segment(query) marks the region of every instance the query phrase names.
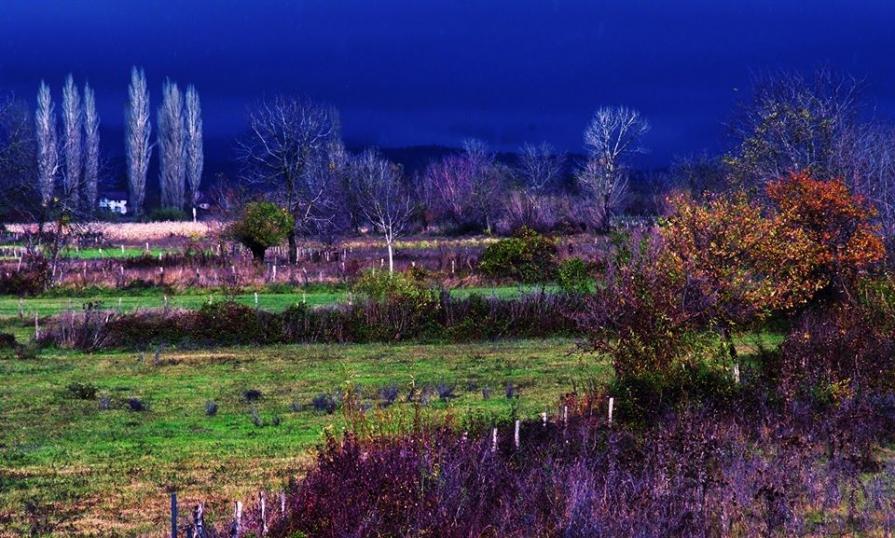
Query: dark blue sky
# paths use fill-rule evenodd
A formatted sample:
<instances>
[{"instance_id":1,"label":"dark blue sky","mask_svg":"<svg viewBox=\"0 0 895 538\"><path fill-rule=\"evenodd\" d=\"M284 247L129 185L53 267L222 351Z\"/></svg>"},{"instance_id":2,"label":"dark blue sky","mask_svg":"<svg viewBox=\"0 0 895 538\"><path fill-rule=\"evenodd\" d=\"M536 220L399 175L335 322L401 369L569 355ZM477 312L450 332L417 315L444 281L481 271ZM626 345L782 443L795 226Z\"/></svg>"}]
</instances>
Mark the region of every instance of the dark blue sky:
<instances>
[{"instance_id":1,"label":"dark blue sky","mask_svg":"<svg viewBox=\"0 0 895 538\"><path fill-rule=\"evenodd\" d=\"M566 150L580 150L582 129L597 105L624 104L641 109L654 126L645 144L652 150L643 164L665 164L673 155L725 148L725 127L735 102L745 95L752 74L771 69L811 69L823 64L866 80L865 96L883 117L895 116L895 1L768 0L747 2L704 0L683 2L622 0L617 1L325 0L293 1L1 0L0 5L0 85L31 101L41 78L52 84L57 93L68 71L95 86L104 125L111 134L105 142L109 152L121 152L120 128L129 70L135 64L146 68L155 104L164 77L196 85L203 99L207 138L224 140L243 129L247 105L260 97L277 93L300 93L333 103L341 110L346 141L353 145L373 144L385 147L425 144L457 145L466 137L480 137L502 150L511 150L523 142L547 140Z\"/></svg>"}]
</instances>

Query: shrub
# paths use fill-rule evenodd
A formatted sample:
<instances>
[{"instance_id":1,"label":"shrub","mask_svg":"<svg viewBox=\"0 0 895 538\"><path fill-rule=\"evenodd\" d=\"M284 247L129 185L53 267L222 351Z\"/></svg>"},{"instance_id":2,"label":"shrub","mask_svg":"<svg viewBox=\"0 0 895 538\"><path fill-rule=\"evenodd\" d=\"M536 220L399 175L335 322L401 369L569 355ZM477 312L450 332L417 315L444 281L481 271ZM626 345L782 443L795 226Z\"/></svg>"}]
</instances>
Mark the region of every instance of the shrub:
<instances>
[{"instance_id":1,"label":"shrub","mask_svg":"<svg viewBox=\"0 0 895 538\"><path fill-rule=\"evenodd\" d=\"M89 324L82 319L86 314L63 314L48 321L41 342L76 348L80 340L71 337L73 327L86 326L96 338L90 339L91 349L110 348L144 349L162 344L176 344L185 346L333 342L381 342L405 340L442 341L464 341L496 338L566 336L577 334L575 320L570 316L582 308L585 302L576 297L543 293L528 294L515 299L486 298L475 295L459 300L445 293L438 297L433 290L426 290L384 301L366 301L329 308L312 308L304 304L295 305L280 313L269 312L230 302L208 304L195 311L145 311L121 315L99 310L91 311Z\"/></svg>"},{"instance_id":2,"label":"shrub","mask_svg":"<svg viewBox=\"0 0 895 538\"><path fill-rule=\"evenodd\" d=\"M271 202L254 202L247 205L239 219L232 224L229 231L230 235L247 247L252 253L256 262L263 262L266 249L280 244L294 227L294 218L284 209Z\"/></svg>"},{"instance_id":3,"label":"shrub","mask_svg":"<svg viewBox=\"0 0 895 538\"><path fill-rule=\"evenodd\" d=\"M804 312L780 346L780 382L784 395L790 399L812 399L819 403L836 403L855 394L895 390L895 338L891 329L892 323L867 307L853 304L835 304Z\"/></svg>"},{"instance_id":4,"label":"shrub","mask_svg":"<svg viewBox=\"0 0 895 538\"><path fill-rule=\"evenodd\" d=\"M0 333L0 350L7 349L16 349L18 345L16 340L15 335L8 333Z\"/></svg>"},{"instance_id":5,"label":"shrub","mask_svg":"<svg viewBox=\"0 0 895 538\"><path fill-rule=\"evenodd\" d=\"M391 405L395 402L397 398L399 393L399 389L396 384L392 383L387 386L380 389L379 394L383 402L382 403L383 407L387 407Z\"/></svg>"},{"instance_id":6,"label":"shrub","mask_svg":"<svg viewBox=\"0 0 895 538\"><path fill-rule=\"evenodd\" d=\"M147 406L141 399L137 398L130 398L127 402L128 407L131 411L138 412L142 412L147 410Z\"/></svg>"},{"instance_id":7,"label":"shrub","mask_svg":"<svg viewBox=\"0 0 895 538\"><path fill-rule=\"evenodd\" d=\"M575 294L583 294L592 293L596 288L596 282L595 277L597 269L597 265L593 262L589 262L577 257L573 257L562 261L558 266L556 276L557 283L563 292Z\"/></svg>"},{"instance_id":8,"label":"shrub","mask_svg":"<svg viewBox=\"0 0 895 538\"><path fill-rule=\"evenodd\" d=\"M389 273L385 271L376 271L370 270L363 273L351 289L363 299L379 302L399 301L406 300L423 303L434 302L437 298L437 292L428 286L423 273L415 271Z\"/></svg>"},{"instance_id":9,"label":"shrub","mask_svg":"<svg viewBox=\"0 0 895 538\"><path fill-rule=\"evenodd\" d=\"M630 237L616 252L616 256L608 266L604 276L604 284L585 298L582 311L575 315L581 329L586 333L590 348L611 358L615 373L618 377L666 372L678 358L686 354L692 342L688 336L702 329L705 322L702 295L692 288L692 282L674 268L674 260L669 256L661 237L656 235Z\"/></svg>"},{"instance_id":10,"label":"shrub","mask_svg":"<svg viewBox=\"0 0 895 538\"><path fill-rule=\"evenodd\" d=\"M173 207L167 207L163 208L158 208L150 212L147 219L152 222L173 222L186 221L190 220L190 216L186 212L181 209Z\"/></svg>"},{"instance_id":11,"label":"shrub","mask_svg":"<svg viewBox=\"0 0 895 538\"><path fill-rule=\"evenodd\" d=\"M23 296L37 295L45 291L50 285L52 275L50 265L46 258L38 254L24 254L18 270L0 272L0 294Z\"/></svg>"},{"instance_id":12,"label":"shrub","mask_svg":"<svg viewBox=\"0 0 895 538\"><path fill-rule=\"evenodd\" d=\"M540 283L547 282L553 279L556 271L556 245L552 240L526 228L521 228L514 237L503 239L488 246L483 253L479 263L479 271L488 277L506 279L528 283Z\"/></svg>"},{"instance_id":13,"label":"shrub","mask_svg":"<svg viewBox=\"0 0 895 538\"><path fill-rule=\"evenodd\" d=\"M212 417L217 415L218 409L218 404L213 401L207 401L205 405L205 412L206 416Z\"/></svg>"},{"instance_id":14,"label":"shrub","mask_svg":"<svg viewBox=\"0 0 895 538\"><path fill-rule=\"evenodd\" d=\"M243 392L243 397L247 402L251 402L259 400L262 398L262 391L255 389L249 389Z\"/></svg>"},{"instance_id":15,"label":"shrub","mask_svg":"<svg viewBox=\"0 0 895 538\"><path fill-rule=\"evenodd\" d=\"M196 341L221 344L261 343L278 341L281 329L276 315L233 302L227 301L219 303L205 304L197 311L187 315L191 318L189 337Z\"/></svg>"},{"instance_id":16,"label":"shrub","mask_svg":"<svg viewBox=\"0 0 895 538\"><path fill-rule=\"evenodd\" d=\"M752 405L729 412L689 405L664 416L652 427L633 432L620 425L606 426L604 401L586 396L567 400L569 420L559 423L554 416L546 427L537 421L521 423L521 447L513 447L513 425L500 425L497 451L491 449L490 426L461 435L450 427L419 426L404 436L369 438L348 432L341 440L330 436L319 450L316 465L290 488L283 516L270 512L268 535L273 536L625 536L705 536L888 535L892 530L891 482L895 476L892 466L870 470L854 463L854 450L888 441L895 422L891 398L857 400L826 415L789 414L773 408ZM248 535L262 533L256 505L242 530Z\"/></svg>"},{"instance_id":17,"label":"shrub","mask_svg":"<svg viewBox=\"0 0 895 538\"><path fill-rule=\"evenodd\" d=\"M313 397L312 404L315 410L319 412L324 412L331 415L336 409L338 405L337 401L333 397L328 394L323 393Z\"/></svg>"},{"instance_id":18,"label":"shrub","mask_svg":"<svg viewBox=\"0 0 895 538\"><path fill-rule=\"evenodd\" d=\"M66 389L71 398L85 400L93 400L96 398L97 390L96 386L88 383L73 382L68 385Z\"/></svg>"}]
</instances>

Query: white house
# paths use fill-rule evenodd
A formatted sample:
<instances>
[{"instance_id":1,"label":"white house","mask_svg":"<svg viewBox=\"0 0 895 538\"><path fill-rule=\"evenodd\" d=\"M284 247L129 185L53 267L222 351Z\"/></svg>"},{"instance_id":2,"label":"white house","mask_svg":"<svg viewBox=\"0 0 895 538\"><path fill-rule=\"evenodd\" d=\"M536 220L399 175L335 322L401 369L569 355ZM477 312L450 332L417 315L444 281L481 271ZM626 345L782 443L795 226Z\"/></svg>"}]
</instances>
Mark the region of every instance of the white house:
<instances>
[{"instance_id":1,"label":"white house","mask_svg":"<svg viewBox=\"0 0 895 538\"><path fill-rule=\"evenodd\" d=\"M122 215L128 214L128 198L127 193L120 191L109 191L104 193L99 196L98 205L99 209Z\"/></svg>"}]
</instances>

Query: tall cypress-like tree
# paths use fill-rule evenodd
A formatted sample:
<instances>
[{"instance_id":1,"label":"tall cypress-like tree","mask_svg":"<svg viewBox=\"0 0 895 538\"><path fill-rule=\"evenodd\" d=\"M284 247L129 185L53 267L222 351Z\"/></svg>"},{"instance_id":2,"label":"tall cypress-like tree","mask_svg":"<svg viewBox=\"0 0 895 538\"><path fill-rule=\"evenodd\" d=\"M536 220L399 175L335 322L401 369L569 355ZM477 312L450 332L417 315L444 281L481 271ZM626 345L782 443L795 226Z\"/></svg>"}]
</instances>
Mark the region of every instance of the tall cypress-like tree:
<instances>
[{"instance_id":1,"label":"tall cypress-like tree","mask_svg":"<svg viewBox=\"0 0 895 538\"><path fill-rule=\"evenodd\" d=\"M199 191L201 183L204 163L203 146L203 127L199 95L194 86L190 85L186 90L185 99L186 145L186 171L190 195L190 205L195 208L197 204Z\"/></svg>"},{"instance_id":2,"label":"tall cypress-like tree","mask_svg":"<svg viewBox=\"0 0 895 538\"><path fill-rule=\"evenodd\" d=\"M84 186L83 193L84 207L88 215L93 213L96 207L98 188L99 146L99 125L100 119L96 111L94 90L85 83L83 96L84 106L84 131L85 135L84 162Z\"/></svg>"},{"instance_id":3,"label":"tall cypress-like tree","mask_svg":"<svg viewBox=\"0 0 895 538\"><path fill-rule=\"evenodd\" d=\"M54 193L55 185L59 167L58 162L59 157L58 152L55 111L49 86L42 81L38 91L37 108L35 115L35 130L37 151L38 179L42 205L45 207L49 205Z\"/></svg>"},{"instance_id":4,"label":"tall cypress-like tree","mask_svg":"<svg viewBox=\"0 0 895 538\"><path fill-rule=\"evenodd\" d=\"M158 111L158 140L160 160L159 181L162 207L183 209L185 205L186 157L186 129L184 119L182 94L176 84L170 81L166 81L163 87L162 103Z\"/></svg>"},{"instance_id":5,"label":"tall cypress-like tree","mask_svg":"<svg viewBox=\"0 0 895 538\"><path fill-rule=\"evenodd\" d=\"M63 199L66 209L76 212L79 208L81 180L83 163L82 148L82 114L80 94L71 74L69 74L63 87L62 100L63 125L64 133L64 153L65 165L63 179Z\"/></svg>"},{"instance_id":6,"label":"tall cypress-like tree","mask_svg":"<svg viewBox=\"0 0 895 538\"><path fill-rule=\"evenodd\" d=\"M149 95L144 72L140 69L133 67L129 89L129 101L126 116L126 145L128 177L131 211L138 216L142 214L145 198L148 167L152 151L150 143L151 129Z\"/></svg>"}]
</instances>

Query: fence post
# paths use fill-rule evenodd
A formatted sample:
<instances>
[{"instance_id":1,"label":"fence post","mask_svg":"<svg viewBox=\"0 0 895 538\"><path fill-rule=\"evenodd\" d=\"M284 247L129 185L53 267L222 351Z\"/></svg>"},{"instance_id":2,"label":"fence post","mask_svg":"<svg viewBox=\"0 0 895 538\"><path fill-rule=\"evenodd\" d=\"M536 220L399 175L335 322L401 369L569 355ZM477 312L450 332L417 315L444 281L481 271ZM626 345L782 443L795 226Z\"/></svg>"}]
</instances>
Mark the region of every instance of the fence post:
<instances>
[{"instance_id":1,"label":"fence post","mask_svg":"<svg viewBox=\"0 0 895 538\"><path fill-rule=\"evenodd\" d=\"M515 422L514 431L514 445L517 450L520 446L520 425L521 421L517 419Z\"/></svg>"},{"instance_id":2,"label":"fence post","mask_svg":"<svg viewBox=\"0 0 895 538\"><path fill-rule=\"evenodd\" d=\"M496 453L497 447L498 429L496 427L492 429L492 442L491 451Z\"/></svg>"},{"instance_id":3,"label":"fence post","mask_svg":"<svg viewBox=\"0 0 895 538\"><path fill-rule=\"evenodd\" d=\"M614 399L613 396L609 398L608 407L608 423L611 425L613 421Z\"/></svg>"},{"instance_id":4,"label":"fence post","mask_svg":"<svg viewBox=\"0 0 895 538\"><path fill-rule=\"evenodd\" d=\"M265 496L263 491L259 493L260 503L261 530L262 535L266 535L268 531L266 519L266 509Z\"/></svg>"},{"instance_id":5,"label":"fence post","mask_svg":"<svg viewBox=\"0 0 895 538\"><path fill-rule=\"evenodd\" d=\"M172 491L170 495L171 526L171 538L177 538L177 501L176 492Z\"/></svg>"},{"instance_id":6,"label":"fence post","mask_svg":"<svg viewBox=\"0 0 895 538\"><path fill-rule=\"evenodd\" d=\"M196 507L193 514L194 518L194 535L201 538L205 537L204 524L204 510L203 506L200 502Z\"/></svg>"},{"instance_id":7,"label":"fence post","mask_svg":"<svg viewBox=\"0 0 895 538\"><path fill-rule=\"evenodd\" d=\"M231 538L238 538L241 530L242 504L240 501L237 501L235 506L234 519L233 523L231 527L231 532L230 534Z\"/></svg>"},{"instance_id":8,"label":"fence post","mask_svg":"<svg viewBox=\"0 0 895 538\"><path fill-rule=\"evenodd\" d=\"M547 426L547 414L546 412L542 412L541 415L542 422L542 426L545 427Z\"/></svg>"}]
</instances>

